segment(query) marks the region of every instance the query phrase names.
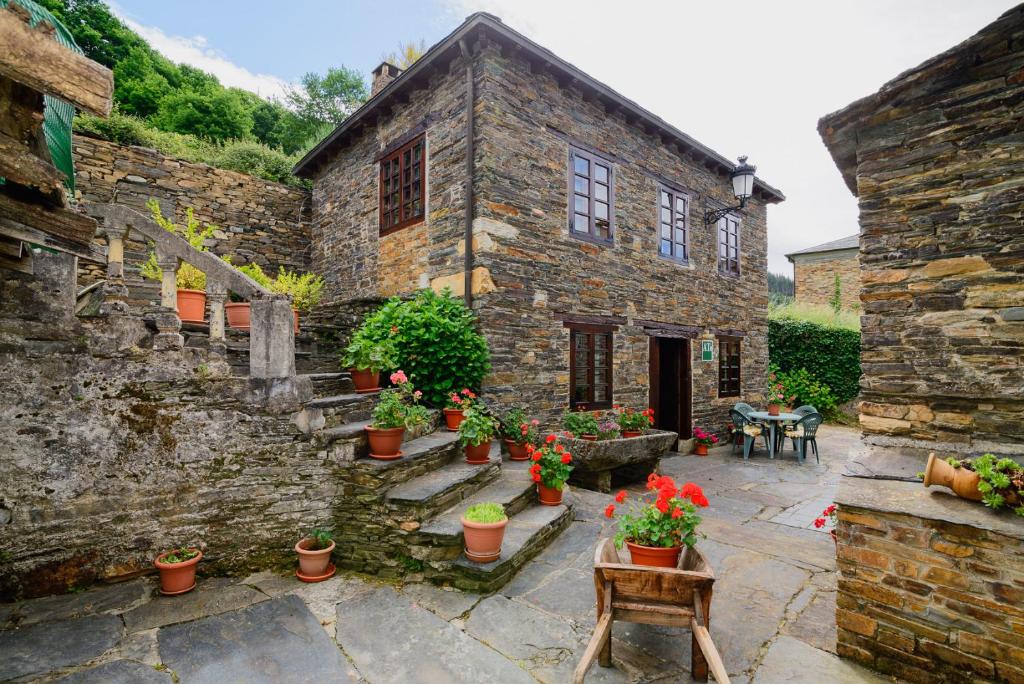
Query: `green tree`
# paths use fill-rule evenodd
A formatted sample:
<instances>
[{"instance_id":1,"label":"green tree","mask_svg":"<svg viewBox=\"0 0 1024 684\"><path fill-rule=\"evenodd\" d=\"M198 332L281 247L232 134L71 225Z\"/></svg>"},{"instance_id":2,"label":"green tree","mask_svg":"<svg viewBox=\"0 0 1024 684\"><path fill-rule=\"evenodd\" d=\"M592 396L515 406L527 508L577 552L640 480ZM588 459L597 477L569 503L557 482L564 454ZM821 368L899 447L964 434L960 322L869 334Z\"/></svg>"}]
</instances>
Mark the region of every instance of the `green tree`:
<instances>
[{"instance_id":1,"label":"green tree","mask_svg":"<svg viewBox=\"0 0 1024 684\"><path fill-rule=\"evenodd\" d=\"M106 4L100 0L39 0L41 4L54 14L67 27L86 56L112 69L120 62L125 59L133 48L152 49L144 39L126 26L111 12Z\"/></svg>"},{"instance_id":2,"label":"green tree","mask_svg":"<svg viewBox=\"0 0 1024 684\"><path fill-rule=\"evenodd\" d=\"M301 78L300 87L291 89L286 95L286 101L292 108L298 118L307 128L307 133L318 124L327 123L337 125L343 121L366 100L367 92L363 77L359 72L343 66L329 68L325 76L310 71Z\"/></svg>"},{"instance_id":3,"label":"green tree","mask_svg":"<svg viewBox=\"0 0 1024 684\"><path fill-rule=\"evenodd\" d=\"M158 112L160 100L171 92L171 85L163 75L156 70L151 52L147 48L133 47L125 59L116 64L113 70L115 86L114 97L123 112L145 118Z\"/></svg>"},{"instance_id":4,"label":"green tree","mask_svg":"<svg viewBox=\"0 0 1024 684\"><path fill-rule=\"evenodd\" d=\"M153 117L153 123L163 130L192 134L209 139L218 140L241 138L248 136L252 130L253 122L252 116L237 93L227 90L211 93L202 93L189 90L180 90L167 96L161 100L158 113Z\"/></svg>"}]
</instances>

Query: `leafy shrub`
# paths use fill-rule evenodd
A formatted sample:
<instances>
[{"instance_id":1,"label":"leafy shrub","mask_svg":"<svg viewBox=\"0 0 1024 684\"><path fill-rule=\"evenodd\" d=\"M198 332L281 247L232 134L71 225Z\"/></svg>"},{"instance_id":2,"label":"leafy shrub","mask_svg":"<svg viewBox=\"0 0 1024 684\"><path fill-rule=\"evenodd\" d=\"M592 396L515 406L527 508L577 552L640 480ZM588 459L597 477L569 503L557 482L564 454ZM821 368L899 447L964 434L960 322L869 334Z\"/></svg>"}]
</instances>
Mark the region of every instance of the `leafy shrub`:
<instances>
[{"instance_id":1,"label":"leafy shrub","mask_svg":"<svg viewBox=\"0 0 1024 684\"><path fill-rule=\"evenodd\" d=\"M504 509L499 503L484 502L472 505L467 509L463 516L467 521L482 524L495 523L508 519Z\"/></svg>"},{"instance_id":2,"label":"leafy shrub","mask_svg":"<svg viewBox=\"0 0 1024 684\"><path fill-rule=\"evenodd\" d=\"M370 339L364 334L357 332L343 352L341 361L344 368L350 368L358 370L368 370L372 373L397 368L396 353L393 340L389 338L379 342Z\"/></svg>"},{"instance_id":3,"label":"leafy shrub","mask_svg":"<svg viewBox=\"0 0 1024 684\"><path fill-rule=\"evenodd\" d=\"M255 141L240 140L224 144L209 163L220 168L231 170L278 182L295 184L291 172L295 160L279 151Z\"/></svg>"},{"instance_id":4,"label":"leafy shrub","mask_svg":"<svg viewBox=\"0 0 1024 684\"><path fill-rule=\"evenodd\" d=\"M771 363L784 373L805 369L817 380L827 386L834 396L836 403L843 403L856 397L859 391L860 363L860 331L821 325L812 322L789 319L770 319L768 333L769 356Z\"/></svg>"},{"instance_id":5,"label":"leafy shrub","mask_svg":"<svg viewBox=\"0 0 1024 684\"><path fill-rule=\"evenodd\" d=\"M391 299L365 319L357 334L364 334L373 342L393 338L397 352L399 366L405 370L423 392L425 401L434 406L442 406L455 388L479 388L483 378L490 369L489 352L485 339L475 328L476 316L446 289L440 295L428 289L419 291L412 300L404 301L397 297Z\"/></svg>"},{"instance_id":6,"label":"leafy shrub","mask_svg":"<svg viewBox=\"0 0 1024 684\"><path fill-rule=\"evenodd\" d=\"M810 372L805 367L788 372L776 371L778 381L784 385L787 395L794 397L792 401L794 406L811 405L824 415L830 415L836 408L837 404L835 396L829 387L820 381Z\"/></svg>"},{"instance_id":7,"label":"leafy shrub","mask_svg":"<svg viewBox=\"0 0 1024 684\"><path fill-rule=\"evenodd\" d=\"M293 307L301 312L308 312L319 303L325 283L322 277L312 273L298 274L292 271L286 271L282 265L272 287L273 291L290 297Z\"/></svg>"},{"instance_id":8,"label":"leafy shrub","mask_svg":"<svg viewBox=\"0 0 1024 684\"><path fill-rule=\"evenodd\" d=\"M575 411L567 411L563 416L563 428L575 436L588 435L597 435L599 428L597 417L592 413L585 411L573 412Z\"/></svg>"},{"instance_id":9,"label":"leafy shrub","mask_svg":"<svg viewBox=\"0 0 1024 684\"><path fill-rule=\"evenodd\" d=\"M860 317L858 313L845 309L836 310L830 306L822 306L796 302L791 299L784 299L779 296L769 297L769 318L773 320L788 320L807 321L831 328L842 328L856 331L860 330Z\"/></svg>"},{"instance_id":10,"label":"leafy shrub","mask_svg":"<svg viewBox=\"0 0 1024 684\"><path fill-rule=\"evenodd\" d=\"M464 446L478 446L491 441L497 431L497 421L487 410L480 410L484 407L473 407L465 410L463 419L458 426L459 442Z\"/></svg>"},{"instance_id":11,"label":"leafy shrub","mask_svg":"<svg viewBox=\"0 0 1024 684\"><path fill-rule=\"evenodd\" d=\"M192 207L186 209L186 222L184 226L179 226L163 216L158 201L152 198L147 204L153 220L165 230L185 239L192 247L199 251L207 251L205 241L212 237L213 232L219 228L209 223L205 229L201 228L198 219L195 219ZM206 274L187 262L182 262L176 273L176 285L178 289L204 290L206 285ZM155 252L150 252L149 257L140 270L141 275L148 279L160 281L162 277Z\"/></svg>"}]
</instances>

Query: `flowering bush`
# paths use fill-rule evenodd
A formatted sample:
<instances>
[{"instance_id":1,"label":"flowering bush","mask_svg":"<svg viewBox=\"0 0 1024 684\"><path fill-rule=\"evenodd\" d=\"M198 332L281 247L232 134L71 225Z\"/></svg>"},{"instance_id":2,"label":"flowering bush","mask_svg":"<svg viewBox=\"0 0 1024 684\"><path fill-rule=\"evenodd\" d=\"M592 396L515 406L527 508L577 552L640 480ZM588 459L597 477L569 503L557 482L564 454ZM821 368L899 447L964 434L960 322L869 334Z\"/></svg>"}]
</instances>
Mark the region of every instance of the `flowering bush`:
<instances>
[{"instance_id":1,"label":"flowering bush","mask_svg":"<svg viewBox=\"0 0 1024 684\"><path fill-rule=\"evenodd\" d=\"M596 435L597 435L598 440L607 440L619 438L621 429L619 424L613 419L608 419L599 423Z\"/></svg>"},{"instance_id":2,"label":"flowering bush","mask_svg":"<svg viewBox=\"0 0 1024 684\"><path fill-rule=\"evenodd\" d=\"M702 520L697 514L698 507L707 507L708 501L700 487L690 481L679 488L671 477L652 474L648 477L647 489L655 495L646 494L639 496L630 502L628 511L618 516L618 531L615 537L616 546L620 548L625 541L644 546L670 548L684 546L692 547L697 542L696 529ZM625 503L628 496L624 489L616 495L615 500L619 504ZM605 511L606 518L614 518L616 509L615 504L610 504Z\"/></svg>"},{"instance_id":3,"label":"flowering bush","mask_svg":"<svg viewBox=\"0 0 1024 684\"><path fill-rule=\"evenodd\" d=\"M497 431L497 421L483 405L479 406L471 406L465 410L463 419L458 427L458 431L460 442L463 446L478 446L491 441Z\"/></svg>"},{"instance_id":4,"label":"flowering bush","mask_svg":"<svg viewBox=\"0 0 1024 684\"><path fill-rule=\"evenodd\" d=\"M449 394L444 408L466 411L473 405L477 396L473 391L468 388L464 388L458 392L453 392Z\"/></svg>"},{"instance_id":5,"label":"flowering bush","mask_svg":"<svg viewBox=\"0 0 1024 684\"><path fill-rule=\"evenodd\" d=\"M787 395L784 385L780 382L776 372L771 372L768 377L768 384L766 392L766 402L769 404L783 405L793 401L795 397Z\"/></svg>"},{"instance_id":6,"label":"flowering bush","mask_svg":"<svg viewBox=\"0 0 1024 684\"><path fill-rule=\"evenodd\" d=\"M528 444L539 445L539 420L528 420L524 409L516 407L509 410L502 418L500 422L500 430L502 437L520 445Z\"/></svg>"},{"instance_id":7,"label":"flowering bush","mask_svg":"<svg viewBox=\"0 0 1024 684\"><path fill-rule=\"evenodd\" d=\"M527 444L527 451L533 463L529 469L530 474L533 481L554 489L561 490L573 469L571 453L557 440L557 436L549 433L540 447L536 447L532 444Z\"/></svg>"},{"instance_id":8,"label":"flowering bush","mask_svg":"<svg viewBox=\"0 0 1024 684\"><path fill-rule=\"evenodd\" d=\"M642 432L646 429L654 424L654 410L650 408L645 409L641 412L637 412L630 408L623 408L617 405L615 407L617 421L622 431L637 432Z\"/></svg>"},{"instance_id":9,"label":"flowering bush","mask_svg":"<svg viewBox=\"0 0 1024 684\"><path fill-rule=\"evenodd\" d=\"M821 517L816 518L814 521L815 528L820 529L829 524L834 529L836 523L837 507L835 503L831 504L822 512Z\"/></svg>"},{"instance_id":10,"label":"flowering bush","mask_svg":"<svg viewBox=\"0 0 1024 684\"><path fill-rule=\"evenodd\" d=\"M381 392L372 413L372 428L379 429L409 428L426 423L428 416L427 409L419 403L423 395L421 391L416 390L405 373L400 369L391 374L390 379L394 386Z\"/></svg>"},{"instance_id":11,"label":"flowering bush","mask_svg":"<svg viewBox=\"0 0 1024 684\"><path fill-rule=\"evenodd\" d=\"M346 368L353 368L357 370L368 370L373 373L395 368L397 364L397 354L392 338L387 338L378 342L357 331L342 354L342 366Z\"/></svg>"},{"instance_id":12,"label":"flowering bush","mask_svg":"<svg viewBox=\"0 0 1024 684\"><path fill-rule=\"evenodd\" d=\"M704 430L698 426L694 426L693 431L693 437L696 443L696 444L709 447L718 443L719 440L717 436Z\"/></svg>"},{"instance_id":13,"label":"flowering bush","mask_svg":"<svg viewBox=\"0 0 1024 684\"><path fill-rule=\"evenodd\" d=\"M574 436L589 435L596 435L599 429L598 420L601 414L596 411L592 413L584 411L575 412L569 411L563 415L563 427Z\"/></svg>"}]
</instances>

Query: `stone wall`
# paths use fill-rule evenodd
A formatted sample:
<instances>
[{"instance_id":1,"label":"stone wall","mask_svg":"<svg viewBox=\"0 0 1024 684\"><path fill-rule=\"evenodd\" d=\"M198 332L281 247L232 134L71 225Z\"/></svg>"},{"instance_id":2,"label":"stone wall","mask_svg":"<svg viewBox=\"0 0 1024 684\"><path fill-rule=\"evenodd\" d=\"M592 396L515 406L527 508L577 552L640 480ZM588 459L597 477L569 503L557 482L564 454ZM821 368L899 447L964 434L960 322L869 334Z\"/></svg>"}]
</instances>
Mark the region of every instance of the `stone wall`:
<instances>
[{"instance_id":1,"label":"stone wall","mask_svg":"<svg viewBox=\"0 0 1024 684\"><path fill-rule=\"evenodd\" d=\"M794 263L794 275L795 299L798 303L819 306L832 306L835 290L835 278L838 274L840 281L840 299L842 307L848 310L860 310L860 269L857 250L849 250L814 254L798 254L791 257Z\"/></svg>"},{"instance_id":2,"label":"stone wall","mask_svg":"<svg viewBox=\"0 0 1024 684\"><path fill-rule=\"evenodd\" d=\"M909 682L1024 682L1024 520L1010 514L996 515L977 503L957 499L951 494L929 492L918 483L846 478L839 491L837 625L839 654Z\"/></svg>"},{"instance_id":3,"label":"stone wall","mask_svg":"<svg viewBox=\"0 0 1024 684\"><path fill-rule=\"evenodd\" d=\"M939 448L968 452L1009 451L1024 440L1024 230L1020 216L1024 207L1024 149L1017 138L1024 109L1024 8L1016 7L966 42L890 82L881 91L823 119L819 128L847 181L859 197L861 234L862 298L862 426L877 441L901 443L924 439Z\"/></svg>"},{"instance_id":4,"label":"stone wall","mask_svg":"<svg viewBox=\"0 0 1024 684\"><path fill-rule=\"evenodd\" d=\"M256 262L269 272L276 272L279 266L304 272L310 269L309 193L305 189L288 186L240 173L175 159L146 148L125 146L77 135L74 140L78 200L96 203L116 202L148 214L146 203L151 199L157 199L165 216L183 225L187 208L194 208L195 216L204 224L211 223L220 227L207 246L217 254L232 254L237 264ZM135 275L145 255L142 244L131 243L126 254L130 264L125 273ZM79 283L83 286L103 277L103 265L83 263Z\"/></svg>"}]
</instances>

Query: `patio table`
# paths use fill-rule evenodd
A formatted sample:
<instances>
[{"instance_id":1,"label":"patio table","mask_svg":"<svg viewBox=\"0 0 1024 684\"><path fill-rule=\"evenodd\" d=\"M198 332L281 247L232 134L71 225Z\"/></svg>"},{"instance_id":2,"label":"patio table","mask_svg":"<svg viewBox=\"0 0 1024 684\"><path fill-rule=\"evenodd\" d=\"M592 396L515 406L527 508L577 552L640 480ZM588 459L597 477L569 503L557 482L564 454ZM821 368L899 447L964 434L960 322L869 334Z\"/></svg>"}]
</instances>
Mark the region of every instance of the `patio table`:
<instances>
[{"instance_id":1,"label":"patio table","mask_svg":"<svg viewBox=\"0 0 1024 684\"><path fill-rule=\"evenodd\" d=\"M797 414L793 413L780 412L779 415L772 415L765 411L757 411L749 413L749 418L759 421L764 421L768 423L770 431L769 446L769 458L774 459L776 440L776 430L779 423L790 421L795 422L800 420L801 416Z\"/></svg>"}]
</instances>

